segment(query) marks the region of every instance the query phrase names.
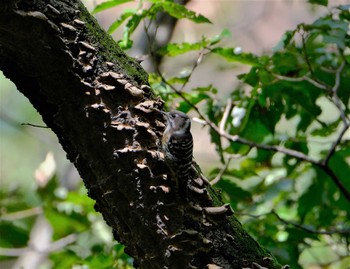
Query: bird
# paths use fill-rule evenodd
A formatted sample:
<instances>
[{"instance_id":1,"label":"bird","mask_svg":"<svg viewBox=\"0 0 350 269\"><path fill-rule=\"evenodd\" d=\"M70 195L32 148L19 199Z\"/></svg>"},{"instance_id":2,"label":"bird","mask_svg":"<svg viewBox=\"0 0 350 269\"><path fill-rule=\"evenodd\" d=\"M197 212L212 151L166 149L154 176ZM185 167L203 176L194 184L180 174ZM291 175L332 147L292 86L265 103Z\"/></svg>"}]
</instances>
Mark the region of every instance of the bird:
<instances>
[{"instance_id":1,"label":"bird","mask_svg":"<svg viewBox=\"0 0 350 269\"><path fill-rule=\"evenodd\" d=\"M170 112L162 112L163 115L167 122L165 130L162 137L162 149L166 163L170 170L173 179L175 179L177 187L181 193L186 193L192 165L193 153L193 138L190 130L191 128L191 120L186 114L180 111L175 110Z\"/></svg>"}]
</instances>

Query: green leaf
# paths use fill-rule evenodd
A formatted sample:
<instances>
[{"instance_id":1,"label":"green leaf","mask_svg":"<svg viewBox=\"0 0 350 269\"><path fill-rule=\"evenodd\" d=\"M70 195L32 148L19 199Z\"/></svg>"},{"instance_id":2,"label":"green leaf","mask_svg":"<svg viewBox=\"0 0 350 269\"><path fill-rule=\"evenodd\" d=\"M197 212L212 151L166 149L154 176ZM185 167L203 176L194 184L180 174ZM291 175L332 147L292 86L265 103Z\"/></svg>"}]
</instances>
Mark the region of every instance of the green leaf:
<instances>
[{"instance_id":1,"label":"green leaf","mask_svg":"<svg viewBox=\"0 0 350 269\"><path fill-rule=\"evenodd\" d=\"M113 0L105 2L104 2L96 6L94 10L93 9L92 14L94 14L110 8L123 4L128 2L132 2L134 0Z\"/></svg>"},{"instance_id":2,"label":"green leaf","mask_svg":"<svg viewBox=\"0 0 350 269\"><path fill-rule=\"evenodd\" d=\"M168 83L172 85L177 84L183 84L187 82L189 78L189 76L176 76L178 77L174 77L167 80L167 84Z\"/></svg>"},{"instance_id":3,"label":"green leaf","mask_svg":"<svg viewBox=\"0 0 350 269\"><path fill-rule=\"evenodd\" d=\"M260 62L258 57L251 53L235 53L235 48L215 48L211 50L212 52L221 56L225 58L227 61L232 62L238 62L243 64L247 64L253 66L261 66Z\"/></svg>"},{"instance_id":4,"label":"green leaf","mask_svg":"<svg viewBox=\"0 0 350 269\"><path fill-rule=\"evenodd\" d=\"M75 267L77 263L81 264L82 262L82 258L81 258L73 251L68 251L63 251L50 253L50 259L54 264L54 268L58 269L73 268Z\"/></svg>"},{"instance_id":5,"label":"green leaf","mask_svg":"<svg viewBox=\"0 0 350 269\"><path fill-rule=\"evenodd\" d=\"M329 161L329 165L332 170L336 172L335 173L338 178L343 184L350 193L350 186L348 181L350 173L350 168L349 163L345 160L349 158L350 158L350 148L348 147L344 147L344 148L339 151L341 152L336 152L334 153Z\"/></svg>"},{"instance_id":6,"label":"green leaf","mask_svg":"<svg viewBox=\"0 0 350 269\"><path fill-rule=\"evenodd\" d=\"M143 13L140 14L136 13L137 14L133 14L127 23L124 29L123 34L123 39L118 42L119 46L121 46L122 49L127 49L131 48L133 44L133 40L130 39L131 34L133 33L143 18L144 18L145 14Z\"/></svg>"},{"instance_id":7,"label":"green leaf","mask_svg":"<svg viewBox=\"0 0 350 269\"><path fill-rule=\"evenodd\" d=\"M190 20L196 23L211 23L210 20L205 17L190 10L189 10L184 6L173 2L167 1L152 0L150 1L161 7L166 12L173 17L179 19L185 18Z\"/></svg>"},{"instance_id":8,"label":"green leaf","mask_svg":"<svg viewBox=\"0 0 350 269\"><path fill-rule=\"evenodd\" d=\"M322 180L318 181L315 181L303 195L299 198L298 203L298 214L302 221L306 216L307 214L311 214L314 208L322 205L323 186L318 183L322 183Z\"/></svg>"},{"instance_id":9,"label":"green leaf","mask_svg":"<svg viewBox=\"0 0 350 269\"><path fill-rule=\"evenodd\" d=\"M337 129L340 122L341 124L341 120L339 119L332 123L328 123L327 126L321 126L321 127L314 130L310 133L314 136L318 136L325 137L332 135Z\"/></svg>"},{"instance_id":10,"label":"green leaf","mask_svg":"<svg viewBox=\"0 0 350 269\"><path fill-rule=\"evenodd\" d=\"M258 72L260 69L256 67L253 67L248 73L244 74L238 75L238 78L247 84L253 87L257 87L259 83L259 72Z\"/></svg>"},{"instance_id":11,"label":"green leaf","mask_svg":"<svg viewBox=\"0 0 350 269\"><path fill-rule=\"evenodd\" d=\"M134 9L128 9L123 12L123 14L121 14L120 18L119 18L111 24L107 31L110 34L114 32L126 19L132 16L136 13L136 10Z\"/></svg>"},{"instance_id":12,"label":"green leaf","mask_svg":"<svg viewBox=\"0 0 350 269\"><path fill-rule=\"evenodd\" d=\"M315 27L322 30L329 30L340 29L346 32L348 29L348 23L345 21L338 20L334 20L331 16L325 16L327 17L323 17L317 20L311 25L308 26L311 27L310 30L313 30L312 27Z\"/></svg>"},{"instance_id":13,"label":"green leaf","mask_svg":"<svg viewBox=\"0 0 350 269\"><path fill-rule=\"evenodd\" d=\"M296 31L295 30L293 31L289 31L285 32L285 33L282 38L278 43L273 49L273 52L277 52L282 50L286 48L290 43L293 38Z\"/></svg>"},{"instance_id":14,"label":"green leaf","mask_svg":"<svg viewBox=\"0 0 350 269\"><path fill-rule=\"evenodd\" d=\"M112 255L107 255L107 253L99 253L99 255L95 255L87 257L85 260L84 264L89 266L89 268L98 268L105 269L112 268L114 261L113 257L110 256Z\"/></svg>"},{"instance_id":15,"label":"green leaf","mask_svg":"<svg viewBox=\"0 0 350 269\"><path fill-rule=\"evenodd\" d=\"M0 246L4 247L24 247L27 243L29 239L29 228L25 227L20 223L22 221L10 221L12 222L5 221L1 221L0 224L0 229L1 233L0 240Z\"/></svg>"},{"instance_id":16,"label":"green leaf","mask_svg":"<svg viewBox=\"0 0 350 269\"><path fill-rule=\"evenodd\" d=\"M210 45L214 45L220 42L223 38L227 38L231 37L231 33L228 29L224 29L219 35L217 35L210 39Z\"/></svg>"},{"instance_id":17,"label":"green leaf","mask_svg":"<svg viewBox=\"0 0 350 269\"><path fill-rule=\"evenodd\" d=\"M206 100L210 97L209 96L204 90L203 92L203 88L199 88L197 89L192 89L190 93L183 93L186 98L192 105L196 105L201 102L201 101ZM178 109L186 113L193 107L187 103L189 102L184 101L181 101L179 104L179 105ZM206 88L209 90L211 87Z\"/></svg>"},{"instance_id":18,"label":"green leaf","mask_svg":"<svg viewBox=\"0 0 350 269\"><path fill-rule=\"evenodd\" d=\"M274 53L272 57L273 65L272 70L274 73L290 77L297 77L302 76L303 72L305 73L304 69L308 68L307 67L306 64L304 67L300 62L300 55L297 54L293 52L287 51L277 51L279 52Z\"/></svg>"},{"instance_id":19,"label":"green leaf","mask_svg":"<svg viewBox=\"0 0 350 269\"><path fill-rule=\"evenodd\" d=\"M216 44L221 41L222 38L231 36L231 34L228 29L224 29L220 34L215 36L209 40L208 40L204 38L200 41L195 43L190 43L186 42L180 43L172 43L168 44L157 51L160 55L175 56L189 52L189 51L200 50L208 46L208 45L212 45Z\"/></svg>"},{"instance_id":20,"label":"green leaf","mask_svg":"<svg viewBox=\"0 0 350 269\"><path fill-rule=\"evenodd\" d=\"M272 139L272 132L270 124L264 119L264 117L267 112L266 110L256 106L249 117L249 119L244 127L245 128L241 130L240 135L245 138L249 140L253 141L257 143L266 143Z\"/></svg>"},{"instance_id":21,"label":"green leaf","mask_svg":"<svg viewBox=\"0 0 350 269\"><path fill-rule=\"evenodd\" d=\"M328 5L328 0L309 0L309 3L314 4L316 4L326 6Z\"/></svg>"},{"instance_id":22,"label":"green leaf","mask_svg":"<svg viewBox=\"0 0 350 269\"><path fill-rule=\"evenodd\" d=\"M204 48L204 47L208 45L208 41L204 40L201 41L196 43L186 43L188 42L180 43L172 43L168 44L157 51L158 54L163 55L171 56L175 56L186 53L190 51L196 50L200 50Z\"/></svg>"},{"instance_id":23,"label":"green leaf","mask_svg":"<svg viewBox=\"0 0 350 269\"><path fill-rule=\"evenodd\" d=\"M224 175L220 180L215 186L221 189L222 189L223 192L227 194L231 203L234 201L237 203L238 202L243 202L241 201L249 202L253 199L251 193L243 189L233 182L230 176Z\"/></svg>"}]
</instances>

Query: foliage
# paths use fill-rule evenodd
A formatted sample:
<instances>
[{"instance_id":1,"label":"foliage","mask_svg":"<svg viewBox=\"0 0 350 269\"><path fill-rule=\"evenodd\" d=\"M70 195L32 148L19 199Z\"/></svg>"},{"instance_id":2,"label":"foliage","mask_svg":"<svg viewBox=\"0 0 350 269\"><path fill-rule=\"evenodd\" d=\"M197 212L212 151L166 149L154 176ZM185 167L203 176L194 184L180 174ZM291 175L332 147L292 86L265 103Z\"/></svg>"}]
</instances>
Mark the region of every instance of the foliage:
<instances>
[{"instance_id":1,"label":"foliage","mask_svg":"<svg viewBox=\"0 0 350 269\"><path fill-rule=\"evenodd\" d=\"M60 185L54 169L54 159L47 158L36 171L35 175L37 186L36 191L26 190L15 190L9 193L8 190L1 190L0 197L1 210L0 229L1 233L0 242L0 262L7 259L8 253L16 253L16 256L24 255L29 250L43 254L49 259L54 268L132 268L132 259L125 254L122 245L113 241L111 231L102 218L93 208L93 200L87 197L86 189L82 186L76 191L69 191ZM52 237L46 248L36 246L36 241L42 244L40 235L36 235L33 230L37 229L38 221L43 217L49 222L45 225L40 224L39 229L44 233L52 229ZM4 248L11 250L4 252Z\"/></svg>"},{"instance_id":2,"label":"foliage","mask_svg":"<svg viewBox=\"0 0 350 269\"><path fill-rule=\"evenodd\" d=\"M295 30L287 31L270 55L256 55L244 52L239 48L220 46L221 40L228 36L227 30L213 38L204 37L196 43L171 43L152 53L162 56L174 57L193 51L198 51L198 58L192 68L173 77L165 77L160 70L149 77L153 88L169 105L176 103L177 109L187 112L193 110L208 128L212 140L222 161L222 166L208 172L216 187L222 190L223 198L232 205L249 233L253 235L283 263L290 264L292 268L308 267L312 265L340 267L348 261L349 247L347 239L350 233L350 198L347 180L349 172L349 141L345 135L350 126L349 111L350 92L348 88L350 75L350 39L348 28L350 15L348 6L340 6L311 24L299 24ZM218 94L218 90L209 85L188 89L187 85L198 65L205 64L205 58L216 54L226 61L251 66L250 70L238 77L243 83L223 99ZM313 4L327 5L327 1L312 1Z\"/></svg>"},{"instance_id":3,"label":"foliage","mask_svg":"<svg viewBox=\"0 0 350 269\"><path fill-rule=\"evenodd\" d=\"M198 51L198 57L189 72L182 72L173 77L165 77L161 70L150 75L150 81L155 92L165 100L167 105L176 104L177 109L187 112L192 111L208 129L222 163L207 173L214 186L222 191L223 199L231 204L246 230L275 255L281 263L288 264L293 268L308 268L313 265L330 268L344 268L349 261L350 212L349 183L350 165L349 129L350 91L350 43L349 28L350 14L348 5L334 8L326 15L309 24L302 23L293 30L287 31L270 55L259 55L243 52L241 48L220 46L230 33L226 30L214 37L204 37L196 42L171 43L152 53L161 56L175 57L194 51ZM75 193L62 190L54 176L44 188L39 188L35 194L35 204L28 204L26 197L17 192L6 195L2 194L1 201L7 211L5 215L35 207L42 207L54 230L55 240L73 233L78 235L76 240L58 253L52 253L50 257L56 268L67 268L80 263L95 268L130 268L130 258L123 254L121 245L113 245L111 239L103 240L99 232L89 229L102 221L93 211L91 202L82 191ZM153 0L140 2L136 9L126 9L122 14L109 28L110 33L124 25L123 38L117 42L124 50L133 47L132 35L137 28L150 24L160 12L165 12L178 19L186 19L196 23L210 23L209 19L171 1ZM249 71L238 76L241 84L224 97L219 96L219 90L209 85L189 89L188 82L198 66L206 63L206 57L215 57L219 60L249 66ZM10 222L2 218L0 228L16 236L0 238L0 246L16 248L25 246L35 219L33 216ZM127 0L112 0L98 5L94 13L128 2ZM313 4L328 6L328 1L309 0ZM83 239L87 237L91 238L89 245Z\"/></svg>"}]
</instances>

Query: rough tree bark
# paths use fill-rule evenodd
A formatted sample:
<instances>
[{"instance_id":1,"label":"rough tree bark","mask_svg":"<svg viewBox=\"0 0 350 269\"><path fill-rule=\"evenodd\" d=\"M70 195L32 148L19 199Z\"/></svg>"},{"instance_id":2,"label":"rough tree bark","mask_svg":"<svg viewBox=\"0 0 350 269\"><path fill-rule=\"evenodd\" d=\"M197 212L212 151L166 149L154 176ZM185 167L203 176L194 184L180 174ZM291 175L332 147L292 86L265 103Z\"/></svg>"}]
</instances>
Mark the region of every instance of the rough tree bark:
<instances>
[{"instance_id":1,"label":"rough tree bark","mask_svg":"<svg viewBox=\"0 0 350 269\"><path fill-rule=\"evenodd\" d=\"M261 268L281 268L276 260L244 231L234 216L229 216L230 209L222 205L216 194L209 186L205 186L197 172L192 170L191 190L186 198L181 198L174 187L162 158L157 144L164 128L163 119L158 115L164 103L152 94L147 81L147 75L133 59L125 55L111 38L97 24L79 0L7 0L0 3L0 68L17 86L42 116L44 121L56 134L70 161L75 164L88 190L89 196L96 201L95 209L101 212L106 222L112 227L115 239L126 245L125 251L134 258L136 267L149 269L156 268Z\"/></svg>"}]
</instances>

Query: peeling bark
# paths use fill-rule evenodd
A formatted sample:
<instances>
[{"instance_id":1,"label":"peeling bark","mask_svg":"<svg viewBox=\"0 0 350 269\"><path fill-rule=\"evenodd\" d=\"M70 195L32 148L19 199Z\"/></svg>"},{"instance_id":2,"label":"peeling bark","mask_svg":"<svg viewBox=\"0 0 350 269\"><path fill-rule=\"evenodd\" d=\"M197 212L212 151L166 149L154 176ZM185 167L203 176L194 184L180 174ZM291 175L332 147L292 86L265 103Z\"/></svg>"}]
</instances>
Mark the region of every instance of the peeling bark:
<instances>
[{"instance_id":1,"label":"peeling bark","mask_svg":"<svg viewBox=\"0 0 350 269\"><path fill-rule=\"evenodd\" d=\"M89 196L96 201L95 207L103 216L106 222L112 227L115 239L126 245L125 251L135 259L135 266L148 269L157 268L257 268L261 266L269 268L280 268L275 259L245 232L227 205L222 205L217 195L202 179L196 169L192 171L187 198L180 198L158 148L158 143L164 129L164 122L159 113L163 106L163 101L154 96L148 84L147 75L137 62L123 53L110 36L105 33L78 0L37 0L33 1L10 0L0 4L0 68L4 73L30 101L42 116L44 121L56 134L69 159L77 168L88 190Z\"/></svg>"}]
</instances>

